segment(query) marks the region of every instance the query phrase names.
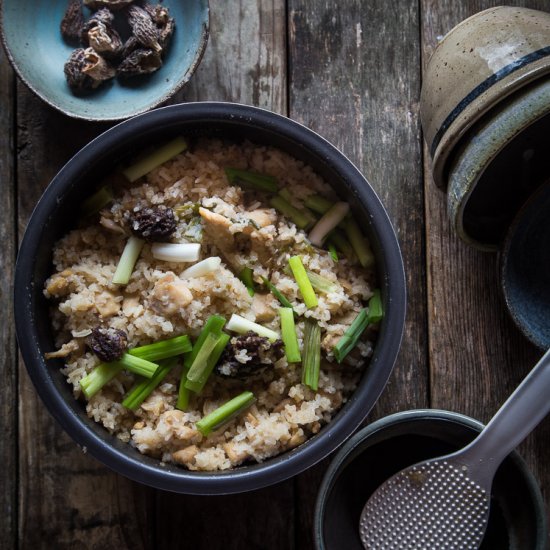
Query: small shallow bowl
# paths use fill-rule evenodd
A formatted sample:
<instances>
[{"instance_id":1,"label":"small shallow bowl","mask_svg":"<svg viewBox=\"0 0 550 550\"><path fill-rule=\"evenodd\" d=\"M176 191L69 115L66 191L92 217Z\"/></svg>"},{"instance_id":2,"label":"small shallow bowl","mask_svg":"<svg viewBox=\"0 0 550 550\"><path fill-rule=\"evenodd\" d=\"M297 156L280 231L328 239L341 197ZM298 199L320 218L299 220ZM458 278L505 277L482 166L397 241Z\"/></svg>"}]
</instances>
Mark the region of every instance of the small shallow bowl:
<instances>
[{"instance_id":1,"label":"small shallow bowl","mask_svg":"<svg viewBox=\"0 0 550 550\"><path fill-rule=\"evenodd\" d=\"M164 107L126 121L105 132L76 154L62 169L47 188L31 216L19 251L15 276L15 315L17 336L27 370L47 408L69 434L92 455L114 470L130 478L161 489L194 494L223 494L247 491L279 482L301 472L325 457L351 435L373 406L387 382L400 346L404 323L406 301L403 264L397 240L385 210L368 182L345 156L320 136L288 118L257 108L235 104L202 102ZM182 134L191 139L202 136L225 138L236 141L247 140L276 147L307 163L325 180L332 183L337 193L351 204L369 239L377 262L377 272L385 313L372 359L357 388L333 420L316 435L295 449L259 464L244 466L225 472L191 472L172 464L162 464L117 439L87 416L84 405L74 399L69 385L59 370L62 361L46 363L43 352L54 348L49 306L41 290L52 269L52 251L55 241L76 224L75 209L101 179L138 150Z\"/></svg>"},{"instance_id":2,"label":"small shallow bowl","mask_svg":"<svg viewBox=\"0 0 550 550\"><path fill-rule=\"evenodd\" d=\"M550 180L535 192L520 211L510 228L500 255L501 287L509 313L517 326L531 342L542 349L550 349L550 184Z\"/></svg>"},{"instance_id":3,"label":"small shallow bowl","mask_svg":"<svg viewBox=\"0 0 550 550\"><path fill-rule=\"evenodd\" d=\"M116 78L104 84L98 89L86 95L78 96L72 93L66 82L63 67L75 47L66 43L60 34L59 27L69 0L4 0L0 5L2 41L10 62L20 78L32 91L48 104L71 117L94 121L110 121L124 119L149 110L166 101L186 84L197 67L207 44L209 27L209 9L208 0L165 0L164 5L169 8L176 24L176 28L161 68L150 75L122 81Z\"/></svg>"},{"instance_id":4,"label":"small shallow bowl","mask_svg":"<svg viewBox=\"0 0 550 550\"><path fill-rule=\"evenodd\" d=\"M548 137L550 130L550 74L525 86L502 102L473 126L455 149L449 164L447 204L450 220L460 238L478 249L490 251L499 248L514 217L525 201L536 188L550 176L550 169L548 165Z\"/></svg>"},{"instance_id":5,"label":"small shallow bowl","mask_svg":"<svg viewBox=\"0 0 550 550\"><path fill-rule=\"evenodd\" d=\"M455 451L469 443L481 430L483 425L477 421L458 413L436 410L413 410L395 414L377 421L355 434L336 455L324 477L317 498L314 522L314 537L317 550L363 550L359 535L359 518L366 500L384 481L402 469L417 462ZM505 460L497 471L493 485L489 524L481 549L488 550L545 550L548 536L546 514L540 490L534 478L517 452L512 452Z\"/></svg>"},{"instance_id":6,"label":"small shallow bowl","mask_svg":"<svg viewBox=\"0 0 550 550\"><path fill-rule=\"evenodd\" d=\"M436 184L443 189L447 188L446 167L449 156L464 134L477 120L510 94L543 75L550 73L550 13L518 7L498 6L478 13L463 21L449 32L438 45L428 63L424 78L420 103L421 120L425 137L432 159L433 173Z\"/></svg>"}]
</instances>

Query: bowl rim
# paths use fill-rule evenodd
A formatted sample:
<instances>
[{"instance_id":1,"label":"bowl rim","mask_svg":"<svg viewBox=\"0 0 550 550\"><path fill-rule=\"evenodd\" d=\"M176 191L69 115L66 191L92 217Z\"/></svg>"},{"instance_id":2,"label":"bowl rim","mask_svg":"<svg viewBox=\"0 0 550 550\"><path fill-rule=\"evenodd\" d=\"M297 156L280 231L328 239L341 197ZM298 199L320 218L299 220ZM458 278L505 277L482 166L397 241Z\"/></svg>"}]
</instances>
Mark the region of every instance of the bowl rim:
<instances>
[{"instance_id":1,"label":"bowl rim","mask_svg":"<svg viewBox=\"0 0 550 550\"><path fill-rule=\"evenodd\" d=\"M479 432L486 426L481 422L464 414L452 411L437 409L413 409L395 413L381 418L361 429L342 446L335 456L325 473L318 491L314 511L313 534L316 550L329 550L324 543L323 531L326 500L348 457L365 441L372 436L390 427L415 421L428 421L439 420L469 427ZM542 545L536 550L546 550L546 541L548 530L548 520L544 511L545 505L540 488L533 474L525 461L515 449L506 458L512 460L524 477L528 489L533 499L534 506L537 511L537 539L542 541Z\"/></svg>"},{"instance_id":2,"label":"bowl rim","mask_svg":"<svg viewBox=\"0 0 550 550\"><path fill-rule=\"evenodd\" d=\"M398 354L403 333L406 307L406 289L404 267L397 238L386 211L372 187L347 157L321 136L295 121L267 110L239 104L219 102L198 102L167 106L122 122L100 135L82 149L64 166L47 187L31 215L20 247L15 270L14 303L16 332L27 371L46 407L70 436L93 456L115 471L132 479L160 489L191 494L228 494L256 489L277 483L300 473L323 459L350 436L372 408L386 385ZM81 172L80 166L89 167L93 161L120 143L127 139L160 128L169 129L183 126L186 120L194 123L208 121L213 123L247 125L263 132L282 135L305 148L314 156L331 166L350 186L350 190L362 204L368 205L369 215L383 254L378 260L379 268L384 266L385 276L380 282L385 303L392 302L382 322L381 331L385 336L375 347L372 359L358 386L344 407L319 434L293 450L274 457L263 463L221 472L191 472L182 468L177 473L161 469L157 460L154 466L140 462L110 444L106 437L101 437L79 419L76 413L55 387L37 343L32 297L33 276L43 225L62 193Z\"/></svg>"},{"instance_id":3,"label":"bowl rim","mask_svg":"<svg viewBox=\"0 0 550 550\"><path fill-rule=\"evenodd\" d=\"M58 103L54 101L38 87L34 85L31 79L27 78L21 69L9 45L4 29L4 17L5 3L0 1L0 39L8 60L13 70L26 87L49 106L69 117L90 122L116 122L145 113L163 104L181 90L189 81L200 64L206 50L210 33L210 9L209 0L199 0L204 3L204 18L201 22L201 35L195 55L184 77L176 82L174 86L157 98L151 101L145 106L121 117L101 116L101 114L91 115L93 114L83 115L72 110L68 110Z\"/></svg>"}]
</instances>

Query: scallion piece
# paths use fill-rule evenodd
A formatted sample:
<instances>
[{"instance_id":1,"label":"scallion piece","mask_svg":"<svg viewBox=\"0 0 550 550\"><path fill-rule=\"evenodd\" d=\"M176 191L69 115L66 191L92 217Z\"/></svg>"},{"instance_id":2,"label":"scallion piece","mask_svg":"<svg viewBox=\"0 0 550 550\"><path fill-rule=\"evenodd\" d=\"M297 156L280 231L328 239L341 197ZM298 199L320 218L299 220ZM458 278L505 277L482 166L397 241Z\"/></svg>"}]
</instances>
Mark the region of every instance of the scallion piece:
<instances>
[{"instance_id":1,"label":"scallion piece","mask_svg":"<svg viewBox=\"0 0 550 550\"><path fill-rule=\"evenodd\" d=\"M236 184L243 187L261 191L265 191L273 193L277 193L278 189L277 179L273 176L232 168L226 168L225 172L228 179L231 184Z\"/></svg>"},{"instance_id":2,"label":"scallion piece","mask_svg":"<svg viewBox=\"0 0 550 550\"><path fill-rule=\"evenodd\" d=\"M230 421L252 405L255 401L254 393L247 391L232 399L203 418L196 424L197 429L205 436L218 429Z\"/></svg>"},{"instance_id":3,"label":"scallion piece","mask_svg":"<svg viewBox=\"0 0 550 550\"><path fill-rule=\"evenodd\" d=\"M333 244L345 257L351 260L355 259L355 254L352 246L348 240L345 236L342 231L336 229L331 231L327 237L328 242Z\"/></svg>"},{"instance_id":4,"label":"scallion piece","mask_svg":"<svg viewBox=\"0 0 550 550\"><path fill-rule=\"evenodd\" d=\"M187 382L195 382L199 380L201 376L207 368L207 361L210 355L216 346L221 335L218 335L211 332L207 336L190 366L186 379L187 377L186 387L188 387Z\"/></svg>"},{"instance_id":5,"label":"scallion piece","mask_svg":"<svg viewBox=\"0 0 550 550\"><path fill-rule=\"evenodd\" d=\"M350 217L343 222L343 227L348 238L360 263L364 267L371 267L374 263L374 256L366 239L362 234L356 221Z\"/></svg>"},{"instance_id":6,"label":"scallion piece","mask_svg":"<svg viewBox=\"0 0 550 550\"><path fill-rule=\"evenodd\" d=\"M332 207L333 203L329 200L321 196L317 195L310 195L304 202L305 206L318 213L323 215Z\"/></svg>"},{"instance_id":7,"label":"scallion piece","mask_svg":"<svg viewBox=\"0 0 550 550\"><path fill-rule=\"evenodd\" d=\"M132 355L128 353L124 353L120 359L115 362L119 363L126 369L139 375L147 378L151 378L154 374L158 368L158 364L152 362L142 358Z\"/></svg>"},{"instance_id":8,"label":"scallion piece","mask_svg":"<svg viewBox=\"0 0 550 550\"><path fill-rule=\"evenodd\" d=\"M199 243L153 243L151 249L153 256L157 259L169 262L193 262L198 260L199 258L201 246Z\"/></svg>"},{"instance_id":9,"label":"scallion piece","mask_svg":"<svg viewBox=\"0 0 550 550\"><path fill-rule=\"evenodd\" d=\"M221 264L221 258L217 256L207 258L188 268L181 273L180 278L192 278L201 277L210 273L214 272L218 270Z\"/></svg>"},{"instance_id":10,"label":"scallion piece","mask_svg":"<svg viewBox=\"0 0 550 550\"><path fill-rule=\"evenodd\" d=\"M311 243L316 246L322 246L326 237L345 217L349 211L349 204L345 202L337 202L328 210L316 224L310 232L308 237Z\"/></svg>"},{"instance_id":11,"label":"scallion piece","mask_svg":"<svg viewBox=\"0 0 550 550\"><path fill-rule=\"evenodd\" d=\"M293 307L291 303L267 278L262 276L262 280L267 287L274 296L278 299L282 306L292 309Z\"/></svg>"},{"instance_id":12,"label":"scallion piece","mask_svg":"<svg viewBox=\"0 0 550 550\"><path fill-rule=\"evenodd\" d=\"M369 324L375 323L380 321L383 314L380 293L377 289L369 301L369 307L362 310L353 321L351 325L333 348L334 356L340 364L344 359L356 346L362 334Z\"/></svg>"},{"instance_id":13,"label":"scallion piece","mask_svg":"<svg viewBox=\"0 0 550 550\"><path fill-rule=\"evenodd\" d=\"M286 187L279 189L278 193L284 200L290 203L294 200L291 193L287 187Z\"/></svg>"},{"instance_id":14,"label":"scallion piece","mask_svg":"<svg viewBox=\"0 0 550 550\"><path fill-rule=\"evenodd\" d=\"M309 318L305 320L303 352L302 371L302 383L306 385L315 391L317 390L320 370L321 342L321 331L320 327L316 321Z\"/></svg>"},{"instance_id":15,"label":"scallion piece","mask_svg":"<svg viewBox=\"0 0 550 550\"><path fill-rule=\"evenodd\" d=\"M288 362L293 363L300 362L301 358L294 319L294 311L290 308L280 308L279 313L281 321L281 327L282 339L284 344L285 354Z\"/></svg>"},{"instance_id":16,"label":"scallion piece","mask_svg":"<svg viewBox=\"0 0 550 550\"><path fill-rule=\"evenodd\" d=\"M293 222L301 229L307 228L310 223L310 217L289 203L280 196L275 196L270 199L269 204L274 208Z\"/></svg>"},{"instance_id":17,"label":"scallion piece","mask_svg":"<svg viewBox=\"0 0 550 550\"><path fill-rule=\"evenodd\" d=\"M86 376L80 380L80 387L85 396L89 399L95 395L99 390L108 383L118 374L124 369L124 365L117 362L111 362L109 363L102 363L95 368Z\"/></svg>"},{"instance_id":18,"label":"scallion piece","mask_svg":"<svg viewBox=\"0 0 550 550\"><path fill-rule=\"evenodd\" d=\"M252 331L261 336L268 338L272 342L279 339L279 334L272 330L265 327L240 316L233 313L226 327L228 330L242 334Z\"/></svg>"},{"instance_id":19,"label":"scallion piece","mask_svg":"<svg viewBox=\"0 0 550 550\"><path fill-rule=\"evenodd\" d=\"M186 334L172 338L163 340L128 350L128 353L134 356L139 357L148 361L155 361L160 360L190 352L192 348L190 340Z\"/></svg>"},{"instance_id":20,"label":"scallion piece","mask_svg":"<svg viewBox=\"0 0 550 550\"><path fill-rule=\"evenodd\" d=\"M325 294L332 292L338 291L338 285L326 278L316 273L306 269L306 273L311 284L314 289Z\"/></svg>"},{"instance_id":21,"label":"scallion piece","mask_svg":"<svg viewBox=\"0 0 550 550\"><path fill-rule=\"evenodd\" d=\"M91 215L101 210L105 206L113 200L114 196L111 187L108 185L104 185L93 194L85 200L83 202L81 206L81 214L86 217Z\"/></svg>"},{"instance_id":22,"label":"scallion piece","mask_svg":"<svg viewBox=\"0 0 550 550\"><path fill-rule=\"evenodd\" d=\"M127 285L130 279L137 260L144 244L144 241L134 236L130 236L126 244L113 277L112 282L114 284Z\"/></svg>"},{"instance_id":23,"label":"scallion piece","mask_svg":"<svg viewBox=\"0 0 550 550\"><path fill-rule=\"evenodd\" d=\"M230 338L229 334L223 333L218 338L218 340L213 350L207 360L206 368L205 368L200 376L195 380L190 380L187 372L186 378L185 387L190 390L196 393L200 393L219 360Z\"/></svg>"},{"instance_id":24,"label":"scallion piece","mask_svg":"<svg viewBox=\"0 0 550 550\"><path fill-rule=\"evenodd\" d=\"M292 256L289 260L289 266L301 292L304 302L309 309L316 307L318 305L318 301L310 281L308 277L300 256Z\"/></svg>"},{"instance_id":25,"label":"scallion piece","mask_svg":"<svg viewBox=\"0 0 550 550\"><path fill-rule=\"evenodd\" d=\"M184 364L182 370L178 393L178 398L176 408L180 410L185 411L188 409L190 396L190 390L185 386L188 369Z\"/></svg>"},{"instance_id":26,"label":"scallion piece","mask_svg":"<svg viewBox=\"0 0 550 550\"><path fill-rule=\"evenodd\" d=\"M239 274L239 278L243 283L246 287L250 296L253 297L255 293L253 277L253 271L250 267L244 266Z\"/></svg>"},{"instance_id":27,"label":"scallion piece","mask_svg":"<svg viewBox=\"0 0 550 550\"><path fill-rule=\"evenodd\" d=\"M187 142L181 137L177 137L144 157L121 172L129 182L133 182L140 178L170 159L187 149Z\"/></svg>"},{"instance_id":28,"label":"scallion piece","mask_svg":"<svg viewBox=\"0 0 550 550\"><path fill-rule=\"evenodd\" d=\"M159 367L153 376L149 379L146 378L134 386L125 397L121 404L126 408L135 411L143 402L164 379L177 362L177 357L172 357L159 364Z\"/></svg>"},{"instance_id":29,"label":"scallion piece","mask_svg":"<svg viewBox=\"0 0 550 550\"><path fill-rule=\"evenodd\" d=\"M329 254L331 258L334 262L338 262L339 260L337 252L335 247L334 244L333 244L329 242L328 246Z\"/></svg>"}]
</instances>

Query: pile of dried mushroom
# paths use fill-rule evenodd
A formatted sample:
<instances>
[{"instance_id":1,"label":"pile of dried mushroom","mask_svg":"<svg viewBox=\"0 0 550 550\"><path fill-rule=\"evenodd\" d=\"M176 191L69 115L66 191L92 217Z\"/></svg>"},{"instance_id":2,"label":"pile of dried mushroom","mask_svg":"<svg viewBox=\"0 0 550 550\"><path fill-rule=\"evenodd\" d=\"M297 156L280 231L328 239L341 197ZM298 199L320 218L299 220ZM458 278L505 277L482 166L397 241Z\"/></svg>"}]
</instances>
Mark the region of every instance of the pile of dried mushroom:
<instances>
[{"instance_id":1,"label":"pile of dried mushroom","mask_svg":"<svg viewBox=\"0 0 550 550\"><path fill-rule=\"evenodd\" d=\"M162 67L162 59L176 25L167 8L161 5L144 4L140 6L133 0L83 0L84 6L94 11L91 17L85 21L81 0L71 0L60 26L62 36L68 43L83 45L73 51L64 68L68 84L75 93L97 88L103 82L116 77L129 77L151 73Z\"/></svg>"}]
</instances>

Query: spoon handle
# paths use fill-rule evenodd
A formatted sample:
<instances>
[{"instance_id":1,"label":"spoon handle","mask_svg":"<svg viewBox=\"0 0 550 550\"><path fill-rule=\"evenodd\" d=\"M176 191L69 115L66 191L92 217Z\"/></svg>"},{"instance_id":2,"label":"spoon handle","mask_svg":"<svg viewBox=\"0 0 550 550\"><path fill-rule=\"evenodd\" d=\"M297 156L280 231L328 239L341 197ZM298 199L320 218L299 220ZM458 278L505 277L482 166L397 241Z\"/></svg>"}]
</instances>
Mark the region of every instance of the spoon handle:
<instances>
[{"instance_id":1,"label":"spoon handle","mask_svg":"<svg viewBox=\"0 0 550 550\"><path fill-rule=\"evenodd\" d=\"M496 470L502 461L537 425L550 411L550 350L548 350L489 422L479 436L460 453L461 461L468 462L472 469L476 469L481 476L490 482Z\"/></svg>"}]
</instances>

